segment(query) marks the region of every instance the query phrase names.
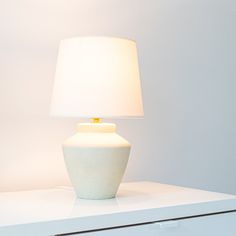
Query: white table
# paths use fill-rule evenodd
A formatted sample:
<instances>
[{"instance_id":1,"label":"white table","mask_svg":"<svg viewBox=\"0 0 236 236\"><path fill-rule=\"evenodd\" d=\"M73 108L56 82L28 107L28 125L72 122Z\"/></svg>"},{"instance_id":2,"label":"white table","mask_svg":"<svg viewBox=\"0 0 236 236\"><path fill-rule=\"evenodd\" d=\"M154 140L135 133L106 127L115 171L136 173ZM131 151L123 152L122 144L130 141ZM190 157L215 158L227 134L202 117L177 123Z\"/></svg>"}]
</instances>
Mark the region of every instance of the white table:
<instances>
[{"instance_id":1,"label":"white table","mask_svg":"<svg viewBox=\"0 0 236 236\"><path fill-rule=\"evenodd\" d=\"M79 236L169 236L236 236L236 196L193 189L149 182L137 182L135 183L123 183L120 188L117 198L106 200L87 200L77 199L71 187L60 187L52 189L27 191L3 193L0 193L0 236L43 236L74 233Z\"/></svg>"}]
</instances>

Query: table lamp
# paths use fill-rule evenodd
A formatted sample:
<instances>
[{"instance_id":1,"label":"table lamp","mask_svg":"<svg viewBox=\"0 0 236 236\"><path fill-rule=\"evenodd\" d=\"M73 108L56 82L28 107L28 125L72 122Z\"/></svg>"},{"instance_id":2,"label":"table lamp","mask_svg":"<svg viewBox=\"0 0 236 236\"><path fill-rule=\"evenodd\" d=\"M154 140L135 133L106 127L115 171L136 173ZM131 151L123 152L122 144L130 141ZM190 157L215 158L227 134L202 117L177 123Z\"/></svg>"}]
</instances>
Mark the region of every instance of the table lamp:
<instances>
[{"instance_id":1,"label":"table lamp","mask_svg":"<svg viewBox=\"0 0 236 236\"><path fill-rule=\"evenodd\" d=\"M86 118L90 118L92 122L86 123L79 123L77 126L77 133L66 140L63 144L64 159L71 182L75 190L77 197L85 199L104 199L116 197L115 196L125 171L129 156L131 146L127 141L116 133L116 125L111 123L103 123L101 118L122 118L143 117L143 110L136 44L135 41L121 38L109 37L76 37L62 40L60 44L53 90L51 109L51 114L56 116Z\"/></svg>"}]
</instances>

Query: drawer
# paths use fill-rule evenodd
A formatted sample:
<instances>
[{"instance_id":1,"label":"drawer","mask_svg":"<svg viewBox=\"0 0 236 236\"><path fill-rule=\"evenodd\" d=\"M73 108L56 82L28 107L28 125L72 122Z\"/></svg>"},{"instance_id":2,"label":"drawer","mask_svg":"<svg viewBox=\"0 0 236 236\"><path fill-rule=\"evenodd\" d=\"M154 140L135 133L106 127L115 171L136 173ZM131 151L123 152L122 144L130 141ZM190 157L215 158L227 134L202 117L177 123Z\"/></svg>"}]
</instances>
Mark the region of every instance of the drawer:
<instances>
[{"instance_id":1,"label":"drawer","mask_svg":"<svg viewBox=\"0 0 236 236\"><path fill-rule=\"evenodd\" d=\"M195 217L188 218L175 220L165 221L152 223L142 224L134 226L126 226L117 228L96 230L92 231L69 234L65 235L82 236L236 236L236 212L232 212L230 213L226 213Z\"/></svg>"}]
</instances>

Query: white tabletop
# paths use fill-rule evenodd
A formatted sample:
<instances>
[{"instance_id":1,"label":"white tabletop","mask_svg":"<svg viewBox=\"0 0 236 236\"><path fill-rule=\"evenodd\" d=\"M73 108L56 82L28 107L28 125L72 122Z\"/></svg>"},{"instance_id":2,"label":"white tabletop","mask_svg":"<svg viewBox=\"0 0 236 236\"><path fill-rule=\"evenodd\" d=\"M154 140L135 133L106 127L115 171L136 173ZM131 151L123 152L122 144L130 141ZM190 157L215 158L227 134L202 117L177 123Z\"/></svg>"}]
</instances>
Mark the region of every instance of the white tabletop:
<instances>
[{"instance_id":1,"label":"white tabletop","mask_svg":"<svg viewBox=\"0 0 236 236\"><path fill-rule=\"evenodd\" d=\"M0 193L0 235L21 235L20 233L25 236L30 235L51 235L82 230L102 228L163 220L179 218L226 211L236 210L236 196L193 189L174 186L150 182L138 182L134 183L125 183L121 184L117 197L113 199L103 200L87 200L77 199L71 187L60 187L52 189Z\"/></svg>"}]
</instances>

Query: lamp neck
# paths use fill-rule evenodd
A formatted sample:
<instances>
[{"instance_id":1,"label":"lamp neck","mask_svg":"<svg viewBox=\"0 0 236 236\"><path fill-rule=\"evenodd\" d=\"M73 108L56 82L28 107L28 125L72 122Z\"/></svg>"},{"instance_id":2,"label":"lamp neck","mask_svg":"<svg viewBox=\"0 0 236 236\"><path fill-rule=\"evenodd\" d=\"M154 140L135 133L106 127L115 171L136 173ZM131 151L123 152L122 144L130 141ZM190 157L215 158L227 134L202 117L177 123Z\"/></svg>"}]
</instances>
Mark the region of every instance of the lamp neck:
<instances>
[{"instance_id":1,"label":"lamp neck","mask_svg":"<svg viewBox=\"0 0 236 236\"><path fill-rule=\"evenodd\" d=\"M116 131L116 125L112 123L104 123L93 122L89 123L78 123L77 126L77 132L98 133L112 133Z\"/></svg>"}]
</instances>

